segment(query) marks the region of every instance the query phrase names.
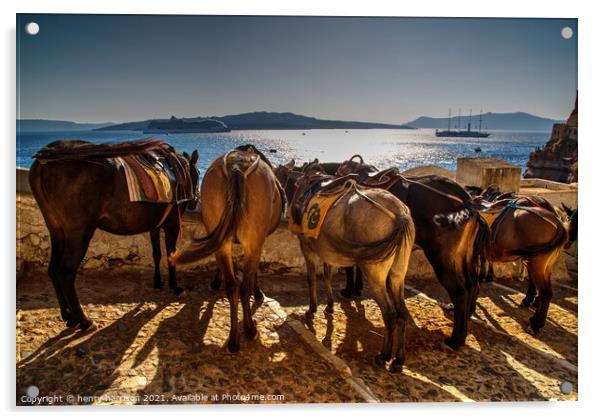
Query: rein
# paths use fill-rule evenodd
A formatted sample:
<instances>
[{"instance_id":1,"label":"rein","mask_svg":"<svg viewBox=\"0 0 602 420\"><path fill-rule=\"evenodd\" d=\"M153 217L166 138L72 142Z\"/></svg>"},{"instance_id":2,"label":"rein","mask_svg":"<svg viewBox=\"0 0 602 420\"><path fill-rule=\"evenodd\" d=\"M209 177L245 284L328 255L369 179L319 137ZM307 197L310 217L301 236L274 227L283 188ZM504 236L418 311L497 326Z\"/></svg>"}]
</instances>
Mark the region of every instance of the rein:
<instances>
[{"instance_id":1,"label":"rein","mask_svg":"<svg viewBox=\"0 0 602 420\"><path fill-rule=\"evenodd\" d=\"M379 203L375 201L366 195L357 188L357 183L354 187L353 192L354 192L372 204L377 208L381 210L386 214L393 220L395 221L396 219L396 215L391 211Z\"/></svg>"},{"instance_id":2,"label":"rein","mask_svg":"<svg viewBox=\"0 0 602 420\"><path fill-rule=\"evenodd\" d=\"M418 185L431 191L435 193L450 199L459 203L462 205L465 205L465 202L459 198L451 194L446 193L441 191L437 189L424 184L417 181L414 181L407 178L400 174L399 175L400 179L412 184L417 185Z\"/></svg>"},{"instance_id":3,"label":"rein","mask_svg":"<svg viewBox=\"0 0 602 420\"><path fill-rule=\"evenodd\" d=\"M417 181L411 180L401 174L397 168L394 168L397 177L399 178L397 182L404 181L408 183L420 186L426 189L439 195L450 199L457 202L462 205L465 205L465 202L459 198L451 194L446 193L435 188Z\"/></svg>"}]
</instances>

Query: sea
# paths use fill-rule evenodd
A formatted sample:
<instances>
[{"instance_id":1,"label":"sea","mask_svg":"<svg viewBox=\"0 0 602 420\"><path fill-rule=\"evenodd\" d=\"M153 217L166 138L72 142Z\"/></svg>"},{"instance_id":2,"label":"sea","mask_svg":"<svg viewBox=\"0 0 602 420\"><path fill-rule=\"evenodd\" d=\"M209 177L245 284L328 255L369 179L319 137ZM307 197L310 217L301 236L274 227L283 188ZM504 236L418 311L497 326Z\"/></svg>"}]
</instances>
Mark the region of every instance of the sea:
<instances>
[{"instance_id":1,"label":"sea","mask_svg":"<svg viewBox=\"0 0 602 420\"><path fill-rule=\"evenodd\" d=\"M524 171L530 152L546 143L550 136L549 132L501 131L490 131L490 138L437 138L433 129L404 130L400 129L346 130L276 130L234 131L227 133L196 133L157 135L151 137L163 139L181 152L200 151L199 168L202 174L214 159L234 147L245 144L253 144L267 156L273 164L282 164L294 159L297 164L317 159L322 162L343 161L355 154L361 154L365 160L380 169L395 167L404 170L419 166L432 165L455 171L457 157L490 157L499 158L521 167ZM139 132L131 131L54 131L50 132L20 132L17 136L16 166L27 168L31 166L35 152L49 143L61 139L81 139L96 143L111 143L150 137Z\"/></svg>"}]
</instances>

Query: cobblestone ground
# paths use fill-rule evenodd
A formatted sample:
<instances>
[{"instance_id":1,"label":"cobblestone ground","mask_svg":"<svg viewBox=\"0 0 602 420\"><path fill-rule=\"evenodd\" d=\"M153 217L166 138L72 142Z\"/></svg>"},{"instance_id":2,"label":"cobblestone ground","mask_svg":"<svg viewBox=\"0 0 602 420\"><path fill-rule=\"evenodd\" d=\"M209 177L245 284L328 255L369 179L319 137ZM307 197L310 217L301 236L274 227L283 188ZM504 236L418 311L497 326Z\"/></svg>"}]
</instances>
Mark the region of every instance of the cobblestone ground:
<instances>
[{"instance_id":1,"label":"cobblestone ground","mask_svg":"<svg viewBox=\"0 0 602 420\"><path fill-rule=\"evenodd\" d=\"M82 333L64 329L50 282L42 270L32 270L17 284L17 404L27 404L22 399L31 384L39 388L39 396L63 396L62 404L236 402L237 395L283 395L283 402L360 402L364 399L287 325L286 318L304 320L308 299L304 279L298 276L280 275L260 276L260 283L266 295L276 300L285 313L272 310L272 305L264 304L255 313L260 335L257 341L241 340L241 353L231 356L224 348L229 326L228 304L223 293L208 291L209 274L180 273L180 282L187 290L184 296L175 298L168 290L156 291L151 288L151 270L116 269L82 270L78 278L78 291L85 310L96 323L96 330ZM547 325L537 338L523 329L532 311L517 306L523 295L491 285L483 285L475 321L470 322L467 346L455 353L441 347L443 337L451 332L452 314L435 301L447 302L447 296L435 279L418 281L409 280L407 285L427 295L406 292L407 304L412 317L407 335L407 359L403 374L395 374L373 367L372 358L379 350L383 332L383 323L377 306L366 291L363 300L336 302L334 314L327 316L322 305L309 327L323 346L348 364L354 376L361 379L381 402L445 401L573 400L577 398L577 373L558 363L561 359L577 365L577 302L576 283L567 288L556 287ZM524 283L505 281L504 285L523 291ZM563 381L572 384L572 390L566 394L559 389ZM322 289L318 298L324 303L325 295Z\"/></svg>"},{"instance_id":2,"label":"cobblestone ground","mask_svg":"<svg viewBox=\"0 0 602 420\"><path fill-rule=\"evenodd\" d=\"M17 404L24 404L22 398L31 384L39 388L40 396L63 396L61 403L185 403L208 397L206 402L237 403L238 395L284 399L266 402L354 402L362 400L345 382L284 323L286 317L275 312L265 303L253 315L258 324L259 339L253 342L241 338L241 352L235 355L229 354L224 347L229 329L229 307L223 293L208 290L209 278L196 280L192 275L180 274L181 282L187 289L184 296L176 298L168 290L156 291L151 288L152 274L150 270L140 271L109 270L80 273L78 280L80 298L86 312L95 322L97 330L89 332L65 331L52 288L43 271L30 274L17 286Z\"/></svg>"}]
</instances>

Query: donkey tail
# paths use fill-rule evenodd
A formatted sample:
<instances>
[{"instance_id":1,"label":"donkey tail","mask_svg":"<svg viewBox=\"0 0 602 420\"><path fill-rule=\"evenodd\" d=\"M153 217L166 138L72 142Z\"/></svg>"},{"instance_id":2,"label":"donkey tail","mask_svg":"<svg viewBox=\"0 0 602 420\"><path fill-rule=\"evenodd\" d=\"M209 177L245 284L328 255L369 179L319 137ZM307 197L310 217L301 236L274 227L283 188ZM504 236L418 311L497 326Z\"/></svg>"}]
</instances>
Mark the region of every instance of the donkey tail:
<instances>
[{"instance_id":1,"label":"donkey tail","mask_svg":"<svg viewBox=\"0 0 602 420\"><path fill-rule=\"evenodd\" d=\"M450 227L459 228L463 226L471 217L473 213L470 208L464 208L453 213L443 214L436 214L433 218L434 223L438 226L443 227Z\"/></svg>"},{"instance_id":2,"label":"donkey tail","mask_svg":"<svg viewBox=\"0 0 602 420\"><path fill-rule=\"evenodd\" d=\"M488 267L487 260L489 247L491 239L491 230L487 222L479 212L475 212L477 227L476 235L473 244L472 260L470 263L469 272L472 279L475 279L480 282L483 282L488 273Z\"/></svg>"},{"instance_id":3,"label":"donkey tail","mask_svg":"<svg viewBox=\"0 0 602 420\"><path fill-rule=\"evenodd\" d=\"M171 260L175 263L181 263L185 264L195 262L207 257L216 252L225 240L230 238L236 234L242 215L242 211L246 202L246 176L236 163L227 172L227 200L225 209L216 228L203 238L193 240L191 244L181 252L177 251L170 256Z\"/></svg>"}]
</instances>

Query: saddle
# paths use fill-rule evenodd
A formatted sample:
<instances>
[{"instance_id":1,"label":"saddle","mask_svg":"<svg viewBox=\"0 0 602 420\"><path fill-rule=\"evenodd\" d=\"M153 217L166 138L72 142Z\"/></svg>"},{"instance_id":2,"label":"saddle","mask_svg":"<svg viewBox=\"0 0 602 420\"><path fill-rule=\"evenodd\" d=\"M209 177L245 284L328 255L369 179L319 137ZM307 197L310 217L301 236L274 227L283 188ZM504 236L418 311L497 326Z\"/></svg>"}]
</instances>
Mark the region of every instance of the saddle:
<instances>
[{"instance_id":1,"label":"saddle","mask_svg":"<svg viewBox=\"0 0 602 420\"><path fill-rule=\"evenodd\" d=\"M356 154L348 160L343 162L338 168L335 174L335 176L339 177L348 175L353 173L358 174L364 172L368 173L372 172L376 172L379 170L377 168L369 164L365 164L362 155ZM359 160L357 163L355 160L357 157Z\"/></svg>"},{"instance_id":2,"label":"saddle","mask_svg":"<svg viewBox=\"0 0 602 420\"><path fill-rule=\"evenodd\" d=\"M353 189L357 187L356 176L352 174L342 177L335 177L319 172L313 172L306 175L299 179L297 187L290 206L288 218L289 222L289 229L294 233L300 234L312 238L318 238L322 224L330 208L336 204L340 198Z\"/></svg>"},{"instance_id":3,"label":"saddle","mask_svg":"<svg viewBox=\"0 0 602 420\"><path fill-rule=\"evenodd\" d=\"M159 203L179 203L194 198L194 192L187 162L178 156L173 147L164 141L153 139L144 139L112 144L95 144L80 140L61 140L50 144L36 153L34 157L44 164L50 161L81 161L113 166L123 171L129 194L130 201L139 201Z\"/></svg>"},{"instance_id":4,"label":"saddle","mask_svg":"<svg viewBox=\"0 0 602 420\"><path fill-rule=\"evenodd\" d=\"M371 173L363 172L358 175L358 180L362 185L374 188L378 188L388 190L396 183L403 178L398 169L393 167L392 168L386 169L376 173Z\"/></svg>"}]
</instances>

